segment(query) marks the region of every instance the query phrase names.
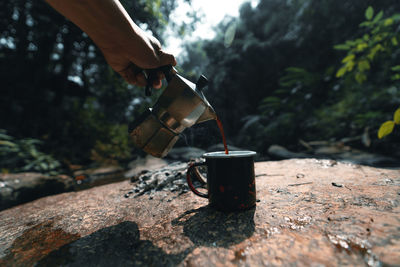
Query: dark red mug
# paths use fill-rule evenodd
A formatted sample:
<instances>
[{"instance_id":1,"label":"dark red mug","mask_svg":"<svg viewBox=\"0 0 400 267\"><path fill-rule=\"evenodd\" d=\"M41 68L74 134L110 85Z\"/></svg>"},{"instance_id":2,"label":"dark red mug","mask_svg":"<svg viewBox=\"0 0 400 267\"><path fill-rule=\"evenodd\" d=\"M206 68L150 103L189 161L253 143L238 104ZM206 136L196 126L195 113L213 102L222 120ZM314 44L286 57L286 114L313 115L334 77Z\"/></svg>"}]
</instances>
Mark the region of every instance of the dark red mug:
<instances>
[{"instance_id":1,"label":"dark red mug","mask_svg":"<svg viewBox=\"0 0 400 267\"><path fill-rule=\"evenodd\" d=\"M204 198L208 198L210 206L222 211L237 211L250 209L256 205L256 187L255 182L254 159L256 152L250 151L231 151L226 155L224 151L204 153L205 162L199 163L194 163L190 164L187 173L187 182L190 189L197 195ZM207 185L207 193L200 192L193 186L192 179L193 175L202 183ZM197 167L206 165L207 169L207 180L202 176Z\"/></svg>"}]
</instances>

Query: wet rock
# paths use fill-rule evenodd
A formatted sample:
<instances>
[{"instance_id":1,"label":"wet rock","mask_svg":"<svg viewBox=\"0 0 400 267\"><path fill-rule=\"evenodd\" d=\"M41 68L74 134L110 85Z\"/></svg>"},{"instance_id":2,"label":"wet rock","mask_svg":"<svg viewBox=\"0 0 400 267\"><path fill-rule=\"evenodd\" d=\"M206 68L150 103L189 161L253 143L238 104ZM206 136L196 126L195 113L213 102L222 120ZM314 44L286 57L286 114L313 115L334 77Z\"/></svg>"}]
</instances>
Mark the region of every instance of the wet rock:
<instances>
[{"instance_id":1,"label":"wet rock","mask_svg":"<svg viewBox=\"0 0 400 267\"><path fill-rule=\"evenodd\" d=\"M308 158L311 156L304 153L298 153L290 151L283 147L278 145L271 145L268 149L268 154L270 155L276 159L280 159L299 158Z\"/></svg>"},{"instance_id":2,"label":"wet rock","mask_svg":"<svg viewBox=\"0 0 400 267\"><path fill-rule=\"evenodd\" d=\"M235 213L226 213L215 211L207 205L207 199L200 198L191 193L171 190L172 186L165 185L164 189L128 198L124 196L141 184L140 180L133 182L125 181L92 188L84 191L67 193L46 197L15 207L0 212L0 266L200 266L344 266L396 266L400 261L400 200L398 183L400 176L399 170L381 169L329 160L295 159L275 162L260 162L255 164L258 205L251 210ZM160 181L174 176L172 171ZM332 183L344 185L341 187L333 186ZM174 165L177 169L184 166Z\"/></svg>"},{"instance_id":3,"label":"wet rock","mask_svg":"<svg viewBox=\"0 0 400 267\"><path fill-rule=\"evenodd\" d=\"M128 171L118 166L111 166L107 167L103 167L90 169L75 170L72 176L64 175L63 174L51 176L38 173L26 173L4 174L0 174L0 210L8 208L46 196L72 191L77 191L87 189L92 187L120 181L129 179L125 176Z\"/></svg>"},{"instance_id":4,"label":"wet rock","mask_svg":"<svg viewBox=\"0 0 400 267\"><path fill-rule=\"evenodd\" d=\"M372 166L387 167L395 167L399 168L400 166L400 159L397 159L380 155L365 152L357 150L353 150L351 151L346 151L338 154L334 157L338 160L341 160L353 163L354 164L359 164Z\"/></svg>"},{"instance_id":5,"label":"wet rock","mask_svg":"<svg viewBox=\"0 0 400 267\"><path fill-rule=\"evenodd\" d=\"M74 186L74 190L79 191L77 190L82 190L97 186L115 182L116 182L128 179L125 174L127 171L119 166L106 166L102 167L90 169L86 169L77 171L74 172L74 179L75 181Z\"/></svg>"},{"instance_id":6,"label":"wet rock","mask_svg":"<svg viewBox=\"0 0 400 267\"><path fill-rule=\"evenodd\" d=\"M311 150L306 153L294 152L290 151L283 147L278 145L271 145L268 150L268 154L275 159L305 158L333 159L335 160L357 164L379 167L389 167L400 168L400 159L397 159L381 155L374 154L351 148L347 146L341 146L337 145L325 146L325 145L316 147L315 149Z\"/></svg>"},{"instance_id":7,"label":"wet rock","mask_svg":"<svg viewBox=\"0 0 400 267\"><path fill-rule=\"evenodd\" d=\"M381 155L375 154L370 153L356 149L343 145L332 145L330 146L322 146L318 147L313 151L313 155L322 158L330 158L338 160L350 162L354 164L359 164L372 166L391 167L400 167L400 160L393 158Z\"/></svg>"},{"instance_id":8,"label":"wet rock","mask_svg":"<svg viewBox=\"0 0 400 267\"><path fill-rule=\"evenodd\" d=\"M37 173L19 173L15 174L0 174L0 210L2 210L13 206L31 201L41 197L60 193L72 190L74 183L72 178L66 175L50 176Z\"/></svg>"}]
</instances>

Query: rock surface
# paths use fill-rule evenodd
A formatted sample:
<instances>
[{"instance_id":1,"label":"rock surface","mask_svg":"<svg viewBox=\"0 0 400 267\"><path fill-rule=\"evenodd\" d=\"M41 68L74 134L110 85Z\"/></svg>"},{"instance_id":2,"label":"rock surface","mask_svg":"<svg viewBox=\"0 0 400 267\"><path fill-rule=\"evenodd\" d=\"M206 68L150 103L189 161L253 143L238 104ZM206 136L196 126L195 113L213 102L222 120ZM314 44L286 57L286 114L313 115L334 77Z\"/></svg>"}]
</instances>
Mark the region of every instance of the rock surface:
<instances>
[{"instance_id":1,"label":"rock surface","mask_svg":"<svg viewBox=\"0 0 400 267\"><path fill-rule=\"evenodd\" d=\"M67 175L61 174L52 176L39 173L24 173L0 174L0 211L8 208L46 196L72 191L84 190L93 187L118 181L126 180L128 179L127 175L135 172L138 168L132 168L128 171L116 166L110 166L108 167L104 167L75 171L72 177ZM150 162L154 165L144 165L145 167L156 166L154 162Z\"/></svg>"},{"instance_id":2,"label":"rock surface","mask_svg":"<svg viewBox=\"0 0 400 267\"><path fill-rule=\"evenodd\" d=\"M125 174L126 174L126 170L118 166L109 166L105 167L102 167L90 169L85 169L74 172L74 177L75 183L73 188L75 191L87 189L93 187L110 183L124 180L126 179Z\"/></svg>"},{"instance_id":3,"label":"rock surface","mask_svg":"<svg viewBox=\"0 0 400 267\"><path fill-rule=\"evenodd\" d=\"M307 158L310 156L305 153L301 153L295 152L290 151L283 147L278 145L272 145L268 148L268 152L270 155L279 159L300 158Z\"/></svg>"},{"instance_id":4,"label":"rock surface","mask_svg":"<svg viewBox=\"0 0 400 267\"><path fill-rule=\"evenodd\" d=\"M0 211L13 206L31 201L41 197L60 193L73 190L74 182L72 178L66 175L49 176L38 173L18 173L16 174L0 174Z\"/></svg>"},{"instance_id":5,"label":"rock surface","mask_svg":"<svg viewBox=\"0 0 400 267\"><path fill-rule=\"evenodd\" d=\"M223 213L215 211L207 206L207 200L196 196L190 192L180 192L167 190L157 191L150 196L146 194L130 198L124 196L136 185L126 181L92 188L84 191L67 193L46 197L0 212L0 266L208 266L263 266L267 265L330 266L346 265L357 266L397 266L400 262L400 171L375 168L338 162L330 160L299 159L256 163L257 207L241 213Z\"/></svg>"},{"instance_id":6,"label":"rock surface","mask_svg":"<svg viewBox=\"0 0 400 267\"><path fill-rule=\"evenodd\" d=\"M395 168L399 169L400 165L400 159L385 156L366 152L346 146L342 144L332 144L334 145L328 143L324 145L313 148L312 149L310 145L310 149L307 153L299 152L294 152L290 151L283 147L278 145L271 145L268 149L268 153L272 158L277 159L303 158L307 158L330 159L349 162L349 163L365 165L376 167L388 167Z\"/></svg>"}]
</instances>

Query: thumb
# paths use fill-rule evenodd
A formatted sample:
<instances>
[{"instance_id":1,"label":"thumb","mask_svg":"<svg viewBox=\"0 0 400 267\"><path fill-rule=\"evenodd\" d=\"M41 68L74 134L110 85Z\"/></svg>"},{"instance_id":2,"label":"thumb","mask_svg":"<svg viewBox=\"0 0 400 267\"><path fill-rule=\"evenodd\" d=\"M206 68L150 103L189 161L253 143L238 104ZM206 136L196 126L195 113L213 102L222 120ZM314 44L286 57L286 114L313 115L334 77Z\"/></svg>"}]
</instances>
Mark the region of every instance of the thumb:
<instances>
[{"instance_id":1,"label":"thumb","mask_svg":"<svg viewBox=\"0 0 400 267\"><path fill-rule=\"evenodd\" d=\"M159 62L160 66L169 65L175 66L177 63L175 58L172 54L166 53L162 51L160 51L159 58Z\"/></svg>"}]
</instances>

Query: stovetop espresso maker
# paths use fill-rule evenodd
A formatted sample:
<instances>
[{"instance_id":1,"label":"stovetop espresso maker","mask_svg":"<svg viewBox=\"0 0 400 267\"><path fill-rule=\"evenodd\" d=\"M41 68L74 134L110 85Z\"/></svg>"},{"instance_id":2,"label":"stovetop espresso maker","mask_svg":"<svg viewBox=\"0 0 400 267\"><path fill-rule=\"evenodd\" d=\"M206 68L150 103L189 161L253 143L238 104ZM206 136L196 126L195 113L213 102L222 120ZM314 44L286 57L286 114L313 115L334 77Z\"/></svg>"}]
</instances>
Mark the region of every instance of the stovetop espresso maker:
<instances>
[{"instance_id":1,"label":"stovetop espresso maker","mask_svg":"<svg viewBox=\"0 0 400 267\"><path fill-rule=\"evenodd\" d=\"M135 146L156 157L163 157L167 155L170 150L178 140L181 133L187 128L195 124L214 119L216 119L216 113L203 94L202 89L207 85L208 81L202 74L195 84L186 79L178 74L172 66L168 65L152 71L148 72L148 77L146 91L146 95L150 95L152 81L158 71L162 71L168 83L166 88L158 99L153 107L148 109L129 125L129 133Z\"/></svg>"}]
</instances>

